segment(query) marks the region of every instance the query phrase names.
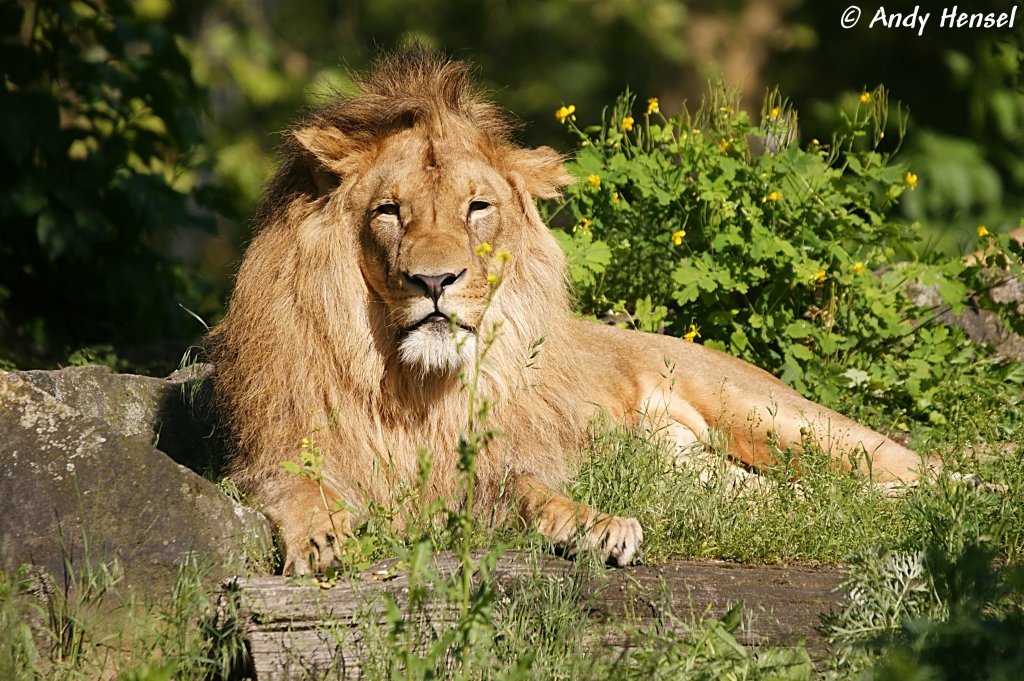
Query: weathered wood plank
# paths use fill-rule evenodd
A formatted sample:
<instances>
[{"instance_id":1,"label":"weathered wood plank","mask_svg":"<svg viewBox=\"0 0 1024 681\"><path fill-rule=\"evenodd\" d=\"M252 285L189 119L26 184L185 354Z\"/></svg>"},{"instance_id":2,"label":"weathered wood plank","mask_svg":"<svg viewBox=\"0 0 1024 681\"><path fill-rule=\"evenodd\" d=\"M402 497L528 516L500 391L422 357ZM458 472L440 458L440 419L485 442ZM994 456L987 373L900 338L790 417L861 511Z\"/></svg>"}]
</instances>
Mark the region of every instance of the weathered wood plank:
<instances>
[{"instance_id":1,"label":"weathered wood plank","mask_svg":"<svg viewBox=\"0 0 1024 681\"><path fill-rule=\"evenodd\" d=\"M792 566L743 566L719 562L674 561L656 566L637 566L585 576L579 604L589 617L585 645L590 649L620 649L631 646L631 631L620 624L661 625L721 616L741 600L748 616L737 638L744 644L807 642L809 648L820 653L824 645L816 628L822 614L840 606L843 596L836 590L843 578L841 569ZM355 678L369 650L354 622L386 624L382 596L389 593L403 610L408 603L409 574L392 560L376 565L356 579L324 588L314 585L298 585L283 577L258 577L238 579L239 615L258 681L271 681L306 677ZM569 561L523 554L511 554L500 558L494 571L495 588L513 598L518 584L537 579L564 579L568 589L579 567ZM458 618L453 606L433 602L423 616L437 631ZM435 570L444 575L454 574L459 565L456 555L442 554L436 557Z\"/></svg>"}]
</instances>

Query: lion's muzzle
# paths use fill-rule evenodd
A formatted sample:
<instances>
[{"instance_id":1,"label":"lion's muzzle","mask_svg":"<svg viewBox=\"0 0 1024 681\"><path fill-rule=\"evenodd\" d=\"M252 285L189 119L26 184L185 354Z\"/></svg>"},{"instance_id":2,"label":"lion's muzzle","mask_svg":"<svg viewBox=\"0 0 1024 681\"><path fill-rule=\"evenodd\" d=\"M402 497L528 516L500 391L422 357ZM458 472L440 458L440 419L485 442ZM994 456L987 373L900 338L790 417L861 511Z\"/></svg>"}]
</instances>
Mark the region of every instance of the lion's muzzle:
<instances>
[{"instance_id":1,"label":"lion's muzzle","mask_svg":"<svg viewBox=\"0 0 1024 681\"><path fill-rule=\"evenodd\" d=\"M451 273L445 273L433 275L421 274L411 274L403 272L403 280L407 286L415 290L420 290L425 295L431 298L436 306L445 289L459 282L466 273L466 268L457 274Z\"/></svg>"}]
</instances>

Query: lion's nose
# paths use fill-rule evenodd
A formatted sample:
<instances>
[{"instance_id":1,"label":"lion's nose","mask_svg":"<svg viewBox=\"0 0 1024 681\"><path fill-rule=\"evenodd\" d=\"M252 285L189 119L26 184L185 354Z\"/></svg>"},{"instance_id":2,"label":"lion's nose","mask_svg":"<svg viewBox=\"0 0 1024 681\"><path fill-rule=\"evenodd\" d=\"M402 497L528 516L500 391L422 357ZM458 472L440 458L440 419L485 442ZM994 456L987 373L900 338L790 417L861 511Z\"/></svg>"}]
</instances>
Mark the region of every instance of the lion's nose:
<instances>
[{"instance_id":1,"label":"lion's nose","mask_svg":"<svg viewBox=\"0 0 1024 681\"><path fill-rule=\"evenodd\" d=\"M466 271L464 270L458 274L450 273L445 273L436 275L416 274L407 274L403 273L406 280L414 289L419 289L436 303L445 289L458 281Z\"/></svg>"}]
</instances>

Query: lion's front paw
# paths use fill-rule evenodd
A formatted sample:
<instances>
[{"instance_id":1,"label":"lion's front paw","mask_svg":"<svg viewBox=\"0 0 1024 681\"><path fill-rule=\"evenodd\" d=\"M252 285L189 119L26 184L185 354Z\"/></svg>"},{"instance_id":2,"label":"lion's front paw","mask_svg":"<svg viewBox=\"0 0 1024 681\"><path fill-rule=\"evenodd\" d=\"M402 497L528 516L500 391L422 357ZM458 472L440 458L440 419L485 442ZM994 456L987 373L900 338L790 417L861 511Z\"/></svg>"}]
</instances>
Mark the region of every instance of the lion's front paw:
<instances>
[{"instance_id":1,"label":"lion's front paw","mask_svg":"<svg viewBox=\"0 0 1024 681\"><path fill-rule=\"evenodd\" d=\"M588 509L589 513L580 514L578 511L555 522L543 523L537 528L552 540L557 548L567 557L574 557L581 550L595 552L604 562L619 567L627 566L638 554L643 538L642 527L636 519L594 513Z\"/></svg>"},{"instance_id":2,"label":"lion's front paw","mask_svg":"<svg viewBox=\"0 0 1024 681\"><path fill-rule=\"evenodd\" d=\"M620 517L598 512L592 508L575 502L550 489L530 476L522 476L516 480L515 487L519 495L520 517L534 526L539 533L552 541L556 549L571 557L581 549L595 551L605 562L620 567L626 566L638 555L643 538L643 531L637 519Z\"/></svg>"},{"instance_id":3,"label":"lion's front paw","mask_svg":"<svg viewBox=\"0 0 1024 681\"><path fill-rule=\"evenodd\" d=\"M344 537L339 537L332 531L314 533L308 536L302 535L282 540L283 544L284 556L282 574L286 576L297 576L323 572L341 557L341 547Z\"/></svg>"},{"instance_id":4,"label":"lion's front paw","mask_svg":"<svg viewBox=\"0 0 1024 681\"><path fill-rule=\"evenodd\" d=\"M352 535L347 515L343 510L328 514L323 508L315 508L304 513L293 513L283 517L279 514L271 519L275 521L283 555L283 567L282 574L286 576L296 576L323 572L333 563L341 558L343 544L346 538Z\"/></svg>"},{"instance_id":5,"label":"lion's front paw","mask_svg":"<svg viewBox=\"0 0 1024 681\"><path fill-rule=\"evenodd\" d=\"M642 527L636 519L601 514L598 518L596 523L588 532L588 542L603 558L605 562L620 567L628 565L638 553L643 539Z\"/></svg>"}]
</instances>

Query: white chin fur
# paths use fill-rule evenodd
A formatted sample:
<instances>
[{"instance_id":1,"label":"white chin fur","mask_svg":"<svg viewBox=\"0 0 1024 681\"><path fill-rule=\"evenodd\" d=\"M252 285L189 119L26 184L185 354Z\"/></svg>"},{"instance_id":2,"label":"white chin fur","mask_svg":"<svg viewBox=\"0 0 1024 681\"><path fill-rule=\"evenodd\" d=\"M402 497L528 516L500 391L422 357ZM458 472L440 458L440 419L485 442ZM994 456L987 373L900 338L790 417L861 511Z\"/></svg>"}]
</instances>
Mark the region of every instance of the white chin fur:
<instances>
[{"instance_id":1,"label":"white chin fur","mask_svg":"<svg viewBox=\"0 0 1024 681\"><path fill-rule=\"evenodd\" d=\"M476 336L462 329L456 329L453 337L448 327L437 328L433 325L428 325L412 331L399 344L399 359L405 365L418 369L424 374L436 372L454 373L471 364L475 355Z\"/></svg>"}]
</instances>

